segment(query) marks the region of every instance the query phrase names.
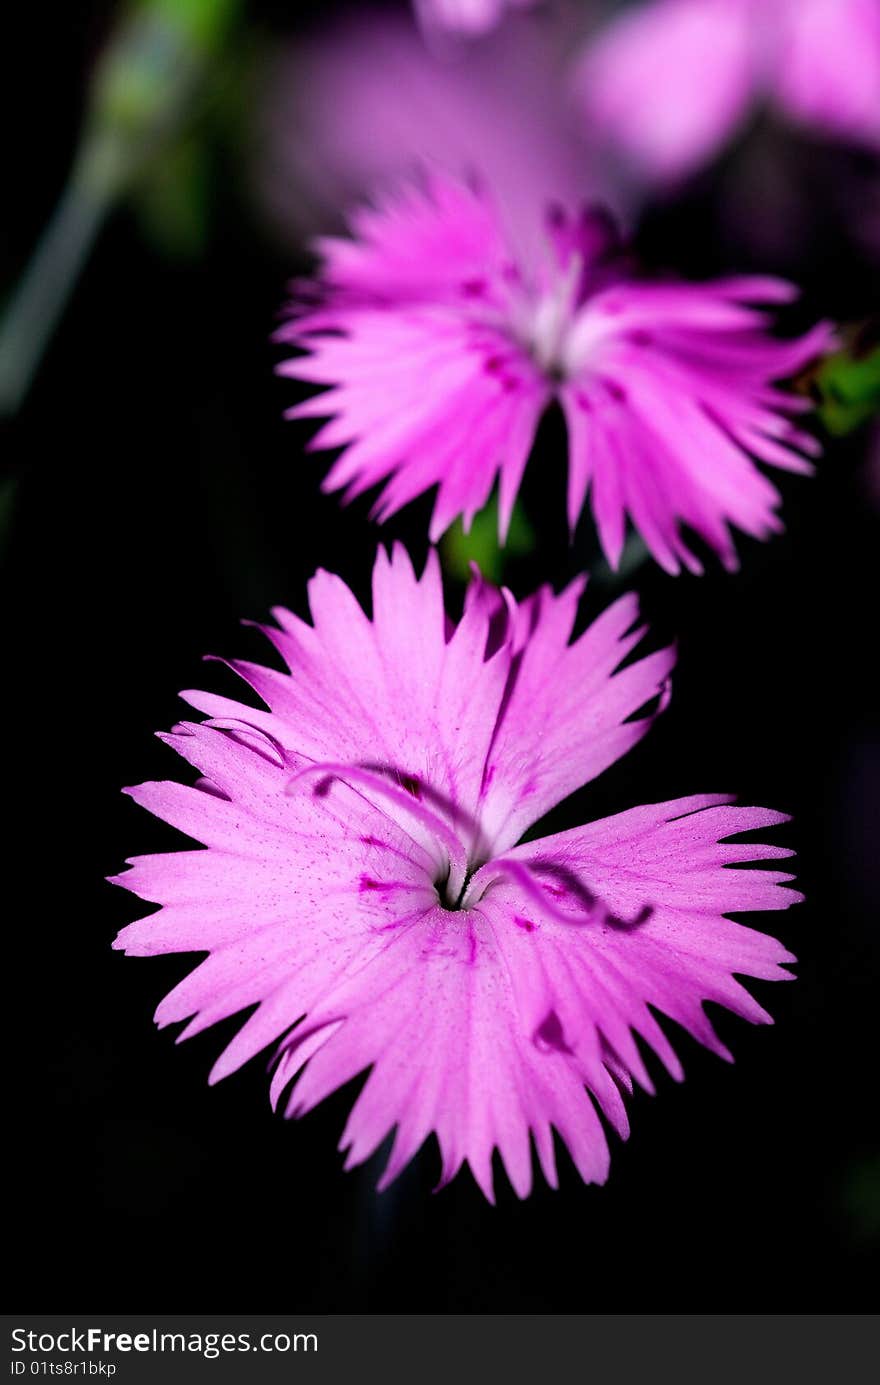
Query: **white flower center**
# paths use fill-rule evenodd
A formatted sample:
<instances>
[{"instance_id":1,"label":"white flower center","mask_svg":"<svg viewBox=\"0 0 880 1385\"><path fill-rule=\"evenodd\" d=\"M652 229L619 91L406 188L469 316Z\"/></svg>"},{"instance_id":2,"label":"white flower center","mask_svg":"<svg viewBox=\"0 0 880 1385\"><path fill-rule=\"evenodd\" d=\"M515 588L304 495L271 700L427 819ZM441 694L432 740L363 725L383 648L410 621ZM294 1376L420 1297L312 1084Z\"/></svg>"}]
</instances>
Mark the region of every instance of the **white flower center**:
<instances>
[{"instance_id":1,"label":"white flower center","mask_svg":"<svg viewBox=\"0 0 880 1385\"><path fill-rule=\"evenodd\" d=\"M580 372L608 337L610 324L603 314L581 300L583 257L573 253L564 272L557 274L550 286L537 292L520 289L509 309L509 325L517 342L525 350L547 378L556 382L567 380Z\"/></svg>"}]
</instances>

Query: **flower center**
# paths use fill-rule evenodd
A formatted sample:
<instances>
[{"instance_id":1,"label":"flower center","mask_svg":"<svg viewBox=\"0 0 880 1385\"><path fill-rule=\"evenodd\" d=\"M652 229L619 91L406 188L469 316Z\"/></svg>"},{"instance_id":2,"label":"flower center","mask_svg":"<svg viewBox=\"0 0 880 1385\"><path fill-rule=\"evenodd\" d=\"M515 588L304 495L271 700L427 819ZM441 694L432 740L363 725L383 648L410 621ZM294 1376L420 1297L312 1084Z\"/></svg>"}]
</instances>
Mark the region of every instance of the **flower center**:
<instances>
[{"instance_id":1,"label":"flower center","mask_svg":"<svg viewBox=\"0 0 880 1385\"><path fill-rule=\"evenodd\" d=\"M562 870L508 856L491 857L477 854L473 843L480 838L478 824L472 824L476 834L468 847L447 818L421 800L425 782L391 767L314 761L293 775L284 789L289 793L311 780L315 797L324 798L337 780L362 797L382 802L385 814L412 836L414 844L424 846L426 836L445 866L432 882L439 906L449 912L465 911L475 906L493 884L511 883L534 900L545 913L566 923L613 917L585 882ZM645 920L645 910L636 920L624 921L628 927ZM377 888L371 879L365 888Z\"/></svg>"},{"instance_id":2,"label":"flower center","mask_svg":"<svg viewBox=\"0 0 880 1385\"><path fill-rule=\"evenodd\" d=\"M484 862L476 861L472 864L469 864L460 885L454 880L451 869L433 883L440 907L449 912L459 912L470 906L465 902L471 881Z\"/></svg>"},{"instance_id":3,"label":"flower center","mask_svg":"<svg viewBox=\"0 0 880 1385\"><path fill-rule=\"evenodd\" d=\"M525 343L539 368L549 377L555 379L564 379L568 371L566 343L577 309L578 292L583 269L581 256L573 254L565 270L551 287L538 296L531 306L524 332Z\"/></svg>"}]
</instances>

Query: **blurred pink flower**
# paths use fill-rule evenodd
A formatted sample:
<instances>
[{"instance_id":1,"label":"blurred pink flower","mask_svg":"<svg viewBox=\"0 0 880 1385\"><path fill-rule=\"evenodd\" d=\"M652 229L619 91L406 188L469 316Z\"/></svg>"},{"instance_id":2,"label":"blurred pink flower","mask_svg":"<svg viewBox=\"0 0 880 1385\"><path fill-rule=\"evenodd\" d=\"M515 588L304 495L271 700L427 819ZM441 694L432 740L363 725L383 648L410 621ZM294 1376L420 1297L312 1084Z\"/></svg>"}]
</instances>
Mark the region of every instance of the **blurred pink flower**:
<instances>
[{"instance_id":1,"label":"blurred pink flower","mask_svg":"<svg viewBox=\"0 0 880 1385\"><path fill-rule=\"evenodd\" d=\"M440 1142L443 1184L467 1161L487 1198L493 1198L492 1153L497 1146L517 1194L532 1188L531 1132L546 1179L555 1186L554 1127L585 1181L604 1181L610 1156L597 1107L621 1136L628 1134L622 1090L653 1088L635 1037L650 1046L677 1080L683 1069L651 1009L662 1011L713 1052L729 1059L701 1006L708 999L755 1023L770 1020L734 975L786 980L792 957L779 943L724 916L786 907L800 898L777 870L734 869L732 864L790 856L787 849L729 838L786 820L770 810L732 806L729 795L699 795L640 808L518 846L524 830L640 740L652 718L633 718L665 688L673 656L667 649L620 666L641 639L635 598L624 596L570 645L582 582L557 595L545 587L521 604L474 577L458 625L446 616L436 553L418 581L404 550L376 558L371 620L339 579L320 571L309 587L313 627L280 608L268 633L290 672L232 662L269 711L203 692L183 694L209 720L183 723L163 738L204 776L193 787L162 780L128 791L136 801L207 848L134 858L115 882L163 908L122 930L115 945L136 956L191 950L211 954L162 1001L155 1018L162 1025L189 1019L182 1038L257 1005L212 1069L213 1082L276 1043L273 1104L305 1066L284 1109L297 1116L370 1067L341 1140L349 1167L367 1158L396 1126L396 1136L381 1186L395 1177L433 1130Z\"/></svg>"},{"instance_id":2,"label":"blurred pink flower","mask_svg":"<svg viewBox=\"0 0 880 1385\"><path fill-rule=\"evenodd\" d=\"M478 175L490 182L511 234L522 249L531 249L541 237L540 208L551 198L567 203L604 194L593 173L580 116L566 82L571 52L581 35L555 9L512 16L505 24L476 43L428 47L410 18L389 16L364 5L363 11L304 41L280 61L269 83L261 152L257 161L261 197L277 224L298 238L325 227L357 200L388 187L426 165L461 176Z\"/></svg>"},{"instance_id":3,"label":"blurred pink flower","mask_svg":"<svg viewBox=\"0 0 880 1385\"><path fill-rule=\"evenodd\" d=\"M434 28L467 35L478 35L487 33L497 25L507 11L527 8L536 4L539 0L414 0L415 11L422 23L429 29Z\"/></svg>"},{"instance_id":4,"label":"blurred pink flower","mask_svg":"<svg viewBox=\"0 0 880 1385\"><path fill-rule=\"evenodd\" d=\"M777 45L772 85L775 98L791 119L838 137L880 149L880 0L789 0L784 9L784 28Z\"/></svg>"},{"instance_id":5,"label":"blurred pink flower","mask_svg":"<svg viewBox=\"0 0 880 1385\"><path fill-rule=\"evenodd\" d=\"M517 259L487 193L438 176L425 184L409 184L376 209L361 209L351 217L352 239L325 238L317 243L323 261L316 284L296 285L291 318L277 336L304 351L278 368L289 377L332 386L287 411L291 418L330 418L311 441L310 448L345 448L323 483L352 497L384 481L373 515L382 520L436 484L438 489L430 533L436 540L460 514L467 525L485 505L500 474L500 525L505 533L539 421L554 398L564 411L569 435L568 518L573 530L589 492L604 553L615 566L623 548L627 514L663 568L702 570L679 528L686 523L733 569L737 564L729 523L760 539L782 527L775 513L779 495L749 457L795 472L811 469L798 450L815 453L819 445L785 416L809 405L773 385L801 370L830 340L824 324L792 341L772 338L766 316L747 302L782 303L795 296L791 286L773 278L734 278L703 284L641 281L634 277L612 222L601 212L587 211L574 221L557 209L547 215L544 258Z\"/></svg>"},{"instance_id":6,"label":"blurred pink flower","mask_svg":"<svg viewBox=\"0 0 880 1385\"><path fill-rule=\"evenodd\" d=\"M750 114L755 102L772 101L791 119L832 136L880 147L880 0L684 0L651 0L616 17L590 46L575 81L593 130L628 154L640 172L665 181L685 176L713 156Z\"/></svg>"}]
</instances>

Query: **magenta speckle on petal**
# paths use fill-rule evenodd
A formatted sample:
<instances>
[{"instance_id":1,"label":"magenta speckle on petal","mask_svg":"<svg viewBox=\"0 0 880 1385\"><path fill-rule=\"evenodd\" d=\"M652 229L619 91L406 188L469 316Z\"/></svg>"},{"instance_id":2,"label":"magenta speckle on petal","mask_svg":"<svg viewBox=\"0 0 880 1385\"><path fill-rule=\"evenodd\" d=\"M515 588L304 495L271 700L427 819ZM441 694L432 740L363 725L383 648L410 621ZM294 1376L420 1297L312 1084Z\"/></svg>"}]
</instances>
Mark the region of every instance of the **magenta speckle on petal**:
<instances>
[{"instance_id":1,"label":"magenta speckle on petal","mask_svg":"<svg viewBox=\"0 0 880 1385\"><path fill-rule=\"evenodd\" d=\"M614 401L619 404L626 404L628 401L628 395L626 390L616 379L606 378L602 382L607 392Z\"/></svg>"},{"instance_id":2,"label":"magenta speckle on petal","mask_svg":"<svg viewBox=\"0 0 880 1385\"><path fill-rule=\"evenodd\" d=\"M560 1020L555 1011L551 1011L545 1018L535 1032L534 1039L535 1046L544 1053L574 1054L566 1040Z\"/></svg>"},{"instance_id":3,"label":"magenta speckle on petal","mask_svg":"<svg viewBox=\"0 0 880 1385\"><path fill-rule=\"evenodd\" d=\"M473 278L463 281L462 286L462 293L469 298L479 298L486 294L488 287L487 281L482 278Z\"/></svg>"}]
</instances>

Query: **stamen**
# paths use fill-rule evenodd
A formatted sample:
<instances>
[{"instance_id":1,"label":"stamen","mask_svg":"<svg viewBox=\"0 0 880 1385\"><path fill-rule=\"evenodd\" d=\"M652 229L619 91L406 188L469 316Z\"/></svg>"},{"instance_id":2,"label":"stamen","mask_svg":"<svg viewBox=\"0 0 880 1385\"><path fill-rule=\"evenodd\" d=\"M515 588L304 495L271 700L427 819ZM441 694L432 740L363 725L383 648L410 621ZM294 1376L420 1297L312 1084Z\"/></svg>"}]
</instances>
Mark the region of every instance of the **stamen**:
<instances>
[{"instance_id":1,"label":"stamen","mask_svg":"<svg viewBox=\"0 0 880 1385\"><path fill-rule=\"evenodd\" d=\"M293 792L296 786L307 777L322 776L327 780L339 779L357 793L357 783L381 794L404 813L408 814L430 832L445 848L450 864L450 880L453 886L452 893L457 892L467 877L467 859L461 840L444 821L405 790L390 782L380 773L360 766L334 762L316 762L297 773L288 782L285 792ZM397 826L407 830L396 818L390 818ZM413 837L417 845L425 845Z\"/></svg>"},{"instance_id":2,"label":"stamen","mask_svg":"<svg viewBox=\"0 0 880 1385\"><path fill-rule=\"evenodd\" d=\"M498 858L489 862L473 875L469 883L471 889L482 887L483 894L499 875L506 875L524 890L551 918L571 926L581 926L581 921L569 911L563 909L550 898L546 886L537 878L534 868L526 863L508 858ZM651 906L646 904L632 920L622 919L614 914L600 898L581 882L577 881L577 889L572 892L579 901L584 923L605 923L618 928L635 928L647 921L652 912Z\"/></svg>"},{"instance_id":3,"label":"stamen","mask_svg":"<svg viewBox=\"0 0 880 1385\"><path fill-rule=\"evenodd\" d=\"M531 346L535 361L542 370L549 373L562 367L562 347L565 334L571 323L576 304L577 290L583 270L583 260L580 254L571 254L564 273L560 276L553 289L539 300L533 316Z\"/></svg>"}]
</instances>

